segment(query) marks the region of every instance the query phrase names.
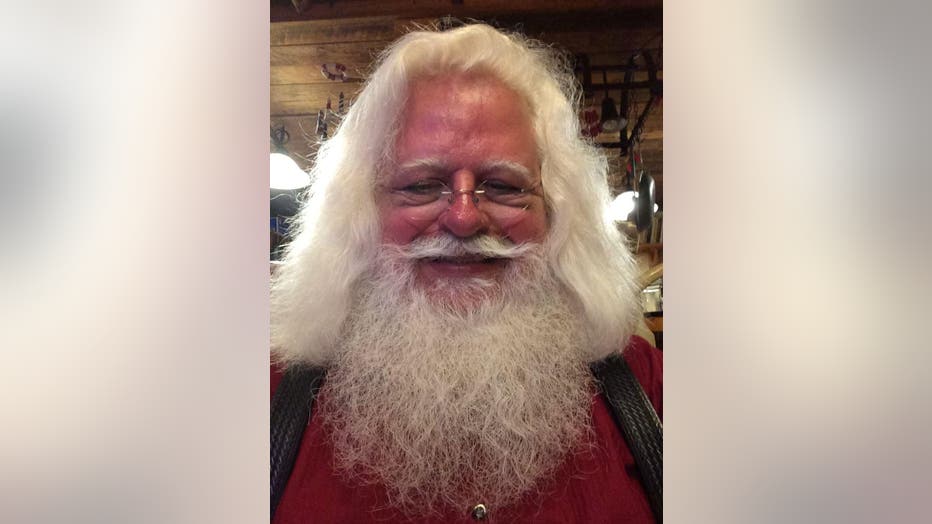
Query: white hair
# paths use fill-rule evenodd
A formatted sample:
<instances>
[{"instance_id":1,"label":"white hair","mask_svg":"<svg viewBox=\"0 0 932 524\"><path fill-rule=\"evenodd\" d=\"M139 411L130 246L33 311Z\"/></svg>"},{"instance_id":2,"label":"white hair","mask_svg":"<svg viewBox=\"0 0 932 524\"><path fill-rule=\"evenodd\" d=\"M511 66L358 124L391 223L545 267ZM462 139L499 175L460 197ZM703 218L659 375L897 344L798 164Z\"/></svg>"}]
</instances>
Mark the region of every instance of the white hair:
<instances>
[{"instance_id":1,"label":"white hair","mask_svg":"<svg viewBox=\"0 0 932 524\"><path fill-rule=\"evenodd\" d=\"M394 145L410 85L415 79L452 72L491 74L527 100L541 164L541 175L549 222L546 259L552 272L581 305L591 345L588 357L594 361L622 348L640 313L633 258L606 211L610 201L605 154L581 136L577 111L580 93L565 56L538 42L478 24L441 32L421 30L406 34L383 51L376 68L334 136L320 147L311 175L313 180L307 201L296 220L296 236L285 251L271 288L271 333L273 354L283 363L301 361L317 365L330 364L351 305L353 287L371 267L380 241L380 225L375 200L376 178L382 167L392 163Z\"/></svg>"}]
</instances>

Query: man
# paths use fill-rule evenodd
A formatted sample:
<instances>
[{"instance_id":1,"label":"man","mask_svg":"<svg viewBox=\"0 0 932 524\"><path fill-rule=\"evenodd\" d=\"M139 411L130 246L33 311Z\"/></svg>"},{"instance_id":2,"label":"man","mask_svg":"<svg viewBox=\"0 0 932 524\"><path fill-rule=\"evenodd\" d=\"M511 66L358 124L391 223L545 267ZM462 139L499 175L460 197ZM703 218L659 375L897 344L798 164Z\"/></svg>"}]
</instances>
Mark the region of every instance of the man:
<instances>
[{"instance_id":1,"label":"man","mask_svg":"<svg viewBox=\"0 0 932 524\"><path fill-rule=\"evenodd\" d=\"M334 137L321 147L312 175L315 184L300 217L299 232L287 252L272 288L273 391L287 365L304 364L327 369L285 491L274 514L274 522L545 522L650 522L653 518L632 455L590 373L589 364L621 351L659 413L661 405L661 358L659 352L631 334L640 313L632 259L605 213L609 200L606 160L600 151L580 139L574 79L562 61L544 47L480 24L443 32L419 31L406 35L390 46Z\"/></svg>"}]
</instances>

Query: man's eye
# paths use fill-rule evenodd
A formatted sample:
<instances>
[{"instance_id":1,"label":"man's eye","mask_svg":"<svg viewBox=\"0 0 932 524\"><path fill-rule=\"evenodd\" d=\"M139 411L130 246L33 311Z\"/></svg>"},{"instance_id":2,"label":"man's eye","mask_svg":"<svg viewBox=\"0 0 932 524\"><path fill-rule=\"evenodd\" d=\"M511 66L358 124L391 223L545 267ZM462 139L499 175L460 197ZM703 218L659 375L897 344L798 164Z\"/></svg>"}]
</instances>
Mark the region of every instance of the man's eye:
<instances>
[{"instance_id":1,"label":"man's eye","mask_svg":"<svg viewBox=\"0 0 932 524\"><path fill-rule=\"evenodd\" d=\"M438 194L446 187L442 183L435 181L420 181L399 189L402 193L413 195L423 195Z\"/></svg>"},{"instance_id":2,"label":"man's eye","mask_svg":"<svg viewBox=\"0 0 932 524\"><path fill-rule=\"evenodd\" d=\"M488 193L500 195L514 195L521 194L523 190L508 183L497 180L487 180L482 184L482 188Z\"/></svg>"},{"instance_id":3,"label":"man's eye","mask_svg":"<svg viewBox=\"0 0 932 524\"><path fill-rule=\"evenodd\" d=\"M393 192L401 198L400 205L424 205L429 204L439 199L442 193L446 189L446 185L437 180L427 179L429 180L421 180L393 190Z\"/></svg>"}]
</instances>

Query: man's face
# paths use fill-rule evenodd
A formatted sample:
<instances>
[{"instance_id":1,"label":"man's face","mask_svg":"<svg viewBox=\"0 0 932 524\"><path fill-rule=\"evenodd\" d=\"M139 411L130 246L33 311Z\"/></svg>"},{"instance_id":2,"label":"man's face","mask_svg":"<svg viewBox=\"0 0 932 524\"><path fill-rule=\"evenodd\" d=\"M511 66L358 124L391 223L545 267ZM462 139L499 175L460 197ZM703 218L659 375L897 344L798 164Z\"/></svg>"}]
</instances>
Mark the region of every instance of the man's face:
<instances>
[{"instance_id":1,"label":"man's face","mask_svg":"<svg viewBox=\"0 0 932 524\"><path fill-rule=\"evenodd\" d=\"M543 191L540 185L540 164L526 104L518 94L497 80L487 76L452 74L413 82L402 116L402 127L395 146L395 167L382 181L377 197L382 227L382 241L387 244L404 245L426 237L449 235L463 239L486 235L503 238L513 243L542 241L548 229ZM479 259L475 257L422 258L416 261L417 281L428 283L441 279L483 278L497 279L510 262L505 259ZM425 205L422 195L443 186L452 193ZM474 195L476 188L489 190L487 194Z\"/></svg>"}]
</instances>

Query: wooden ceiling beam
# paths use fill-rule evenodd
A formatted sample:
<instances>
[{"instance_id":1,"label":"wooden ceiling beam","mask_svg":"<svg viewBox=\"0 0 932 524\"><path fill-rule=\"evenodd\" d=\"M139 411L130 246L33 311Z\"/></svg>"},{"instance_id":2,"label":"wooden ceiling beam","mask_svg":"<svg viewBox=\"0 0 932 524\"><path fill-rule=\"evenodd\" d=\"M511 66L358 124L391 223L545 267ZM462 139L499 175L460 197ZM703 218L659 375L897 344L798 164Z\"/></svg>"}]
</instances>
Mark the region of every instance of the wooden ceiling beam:
<instances>
[{"instance_id":1,"label":"wooden ceiling beam","mask_svg":"<svg viewBox=\"0 0 932 524\"><path fill-rule=\"evenodd\" d=\"M564 0L373 0L328 0L322 1L306 0L300 13L291 5L276 2L270 5L270 18L271 22L389 16L401 18L420 18L449 16L460 17L473 17L514 16L524 14L549 14L582 11L620 12L618 11L662 8L662 0L579 0L569 3Z\"/></svg>"}]
</instances>

